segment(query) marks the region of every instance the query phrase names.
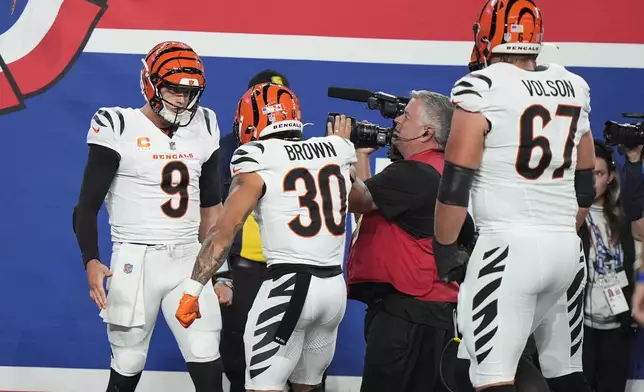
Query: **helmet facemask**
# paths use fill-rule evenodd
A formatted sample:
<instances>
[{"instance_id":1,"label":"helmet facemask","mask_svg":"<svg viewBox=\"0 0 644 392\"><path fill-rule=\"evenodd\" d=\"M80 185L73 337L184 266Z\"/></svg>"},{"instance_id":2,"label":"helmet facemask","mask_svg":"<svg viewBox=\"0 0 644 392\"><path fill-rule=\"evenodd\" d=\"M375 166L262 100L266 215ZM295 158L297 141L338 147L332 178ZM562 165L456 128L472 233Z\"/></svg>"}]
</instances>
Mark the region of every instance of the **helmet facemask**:
<instances>
[{"instance_id":1,"label":"helmet facemask","mask_svg":"<svg viewBox=\"0 0 644 392\"><path fill-rule=\"evenodd\" d=\"M199 87L179 85L163 82L156 88L155 99L160 104L155 105L159 110L155 112L174 126L181 127L187 126L191 121L195 114L199 106L199 100L205 88ZM166 87L170 94L183 95L187 95L184 106L180 107L174 104L168 100L164 99L161 90Z\"/></svg>"}]
</instances>

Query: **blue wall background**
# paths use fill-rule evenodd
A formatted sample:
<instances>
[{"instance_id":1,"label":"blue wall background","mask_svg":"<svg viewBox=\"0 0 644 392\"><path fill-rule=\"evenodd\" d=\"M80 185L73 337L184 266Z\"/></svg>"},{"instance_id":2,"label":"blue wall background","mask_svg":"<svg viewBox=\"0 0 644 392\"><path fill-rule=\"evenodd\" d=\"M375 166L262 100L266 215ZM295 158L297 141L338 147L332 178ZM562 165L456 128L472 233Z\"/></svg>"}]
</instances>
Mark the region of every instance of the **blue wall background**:
<instances>
[{"instance_id":1,"label":"blue wall background","mask_svg":"<svg viewBox=\"0 0 644 392\"><path fill-rule=\"evenodd\" d=\"M0 366L26 366L92 368L108 368L110 355L104 325L88 295L88 286L71 226L71 214L78 194L87 152L85 140L91 116L101 106L141 107L144 102L139 90L140 56L95 54L84 53L63 80L47 92L26 101L27 109L0 116L0 142L3 166L0 173L0 298L4 299L0 316ZM205 58L208 85L201 104L217 111L222 135L229 133L235 106L250 77L263 68L273 68L286 74L301 102L305 121L315 124L306 128L306 136L322 136L327 112L339 111L386 126L391 123L360 104L327 98L327 86L342 86L363 88L403 95L414 89L428 89L448 94L451 84L467 72L466 67L414 66L319 62ZM572 69L587 80L592 90L592 124L595 137L601 137L604 122L609 119L619 120L622 112L644 111L644 69ZM340 333L336 356L330 370L333 375L361 376L364 351L363 326L364 307L351 300ZM154 335L147 366L151 370L185 370L182 358L165 323L160 322ZM632 378L644 378L644 342L639 334L632 370ZM110 241L106 213L102 211L100 217L100 240L103 259L109 261ZM374 157L386 157L386 151L381 149Z\"/></svg>"}]
</instances>

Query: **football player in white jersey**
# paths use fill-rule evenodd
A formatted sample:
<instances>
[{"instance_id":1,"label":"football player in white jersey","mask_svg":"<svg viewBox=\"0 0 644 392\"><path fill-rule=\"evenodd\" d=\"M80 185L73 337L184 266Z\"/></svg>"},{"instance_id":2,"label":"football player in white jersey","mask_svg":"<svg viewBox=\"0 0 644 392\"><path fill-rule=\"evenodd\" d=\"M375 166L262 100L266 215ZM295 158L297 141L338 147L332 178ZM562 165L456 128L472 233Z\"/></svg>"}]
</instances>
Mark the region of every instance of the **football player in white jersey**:
<instances>
[{"instance_id":1,"label":"football player in white jersey","mask_svg":"<svg viewBox=\"0 0 644 392\"><path fill-rule=\"evenodd\" d=\"M242 97L237 107L235 129L242 144L233 155L231 166L233 180L222 212L214 228L205 241L176 313L177 317L186 328L200 315L199 305L202 288L225 260L233 238L253 209L258 223L270 278L262 285L249 314L244 337L246 356L246 390L282 392L289 378L295 392L319 391L323 375L334 355L338 327L346 308L346 287L342 272L346 235L347 199L351 185L350 170L357 157L352 143L338 136L316 137L301 141L302 131L301 115L297 97L285 86L267 83L251 87Z\"/></svg>"},{"instance_id":2,"label":"football player in white jersey","mask_svg":"<svg viewBox=\"0 0 644 392\"><path fill-rule=\"evenodd\" d=\"M113 107L100 109L93 116L87 138L89 153L78 203L74 211L74 228L87 272L91 297L101 310L101 316L106 324L112 355L108 392L134 392L145 365L150 340L160 308L182 352L197 392L217 392L222 390L222 369L218 346L221 323L219 303L211 282L201 294L202 318L189 329L182 328L174 316L175 306L182 293L182 285L189 277L200 247L199 240L214 222L221 209L218 170L219 129L215 112L198 104L206 84L202 60L189 46L179 42L162 42L154 47L143 60L141 88L147 104L141 109ZM109 216L113 247L109 270L102 262L98 252L97 214L104 200ZM233 292L224 285L216 285L222 303L229 301ZM104 276L109 276L107 298L103 287Z\"/></svg>"},{"instance_id":3,"label":"football player in white jersey","mask_svg":"<svg viewBox=\"0 0 644 392\"><path fill-rule=\"evenodd\" d=\"M541 48L543 29L541 12L532 0L488 0L475 27L475 43L471 73L456 82L450 95L458 107L454 114L451 134L446 147L445 166L436 207L434 247L437 264L445 279L455 279L466 258L454 245L466 213L471 189L474 219L479 229L479 236L459 292L458 325L463 337L460 353L470 357L470 376L475 389L489 391L513 391L516 367L529 335L534 332L543 374L555 391L588 391L582 371L583 291L585 264L576 230L594 199L594 146L589 124L590 102L589 86L581 77L556 64L536 67L536 58Z\"/></svg>"}]
</instances>

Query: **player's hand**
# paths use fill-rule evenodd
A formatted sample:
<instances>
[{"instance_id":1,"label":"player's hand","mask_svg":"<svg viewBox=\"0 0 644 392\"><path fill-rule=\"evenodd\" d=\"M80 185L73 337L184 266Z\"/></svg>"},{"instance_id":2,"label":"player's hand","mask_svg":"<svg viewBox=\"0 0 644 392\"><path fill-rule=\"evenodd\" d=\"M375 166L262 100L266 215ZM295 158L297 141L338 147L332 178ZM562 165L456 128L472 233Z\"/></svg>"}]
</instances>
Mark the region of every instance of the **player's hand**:
<instances>
[{"instance_id":1,"label":"player's hand","mask_svg":"<svg viewBox=\"0 0 644 392\"><path fill-rule=\"evenodd\" d=\"M636 320L638 324L644 326L644 283L640 282L635 282L635 289L632 298L632 317Z\"/></svg>"},{"instance_id":2,"label":"player's hand","mask_svg":"<svg viewBox=\"0 0 644 392\"><path fill-rule=\"evenodd\" d=\"M201 315L199 309L199 297L184 293L181 299L180 298L179 306L175 314L175 316L180 323L184 328L188 328L195 320L201 318Z\"/></svg>"},{"instance_id":3,"label":"player's hand","mask_svg":"<svg viewBox=\"0 0 644 392\"><path fill-rule=\"evenodd\" d=\"M112 274L108 267L103 264L97 259L92 259L87 264L87 277L90 289L90 297L95 302L99 309L105 309L107 305L107 300L104 285L104 278L112 276Z\"/></svg>"},{"instance_id":4,"label":"player's hand","mask_svg":"<svg viewBox=\"0 0 644 392\"><path fill-rule=\"evenodd\" d=\"M227 285L223 283L216 283L214 287L215 292L218 298L220 304L225 306L229 306L232 304L233 296L233 290Z\"/></svg>"},{"instance_id":5,"label":"player's hand","mask_svg":"<svg viewBox=\"0 0 644 392\"><path fill-rule=\"evenodd\" d=\"M344 138L350 140L351 130L352 126L351 122L351 118L347 118L344 114L336 117L333 126L329 123L327 123L327 135L336 135Z\"/></svg>"},{"instance_id":6,"label":"player's hand","mask_svg":"<svg viewBox=\"0 0 644 392\"><path fill-rule=\"evenodd\" d=\"M444 245L439 243L434 236L433 241L433 251L436 265L439 278L447 283L453 282L462 283L465 277L469 256L466 252L459 249L457 244Z\"/></svg>"}]
</instances>

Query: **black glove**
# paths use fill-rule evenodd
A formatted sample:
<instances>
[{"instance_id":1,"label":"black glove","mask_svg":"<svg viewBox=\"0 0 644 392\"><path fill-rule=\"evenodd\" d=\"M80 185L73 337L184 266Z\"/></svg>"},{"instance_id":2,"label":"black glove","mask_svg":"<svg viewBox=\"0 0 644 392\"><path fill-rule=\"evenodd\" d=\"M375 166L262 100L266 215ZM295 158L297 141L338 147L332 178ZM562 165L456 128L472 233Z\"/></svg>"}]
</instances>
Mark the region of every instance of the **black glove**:
<instances>
[{"instance_id":1,"label":"black glove","mask_svg":"<svg viewBox=\"0 0 644 392\"><path fill-rule=\"evenodd\" d=\"M469 256L465 251L459 250L458 245L454 243L448 245L444 245L438 242L434 236L433 241L433 249L435 261L439 278L447 283L452 282L462 283L464 279Z\"/></svg>"},{"instance_id":2,"label":"black glove","mask_svg":"<svg viewBox=\"0 0 644 392\"><path fill-rule=\"evenodd\" d=\"M628 339L634 337L637 331L637 325L635 321L631 316L630 312L623 312L617 316L617 320L620 324L620 329Z\"/></svg>"}]
</instances>

